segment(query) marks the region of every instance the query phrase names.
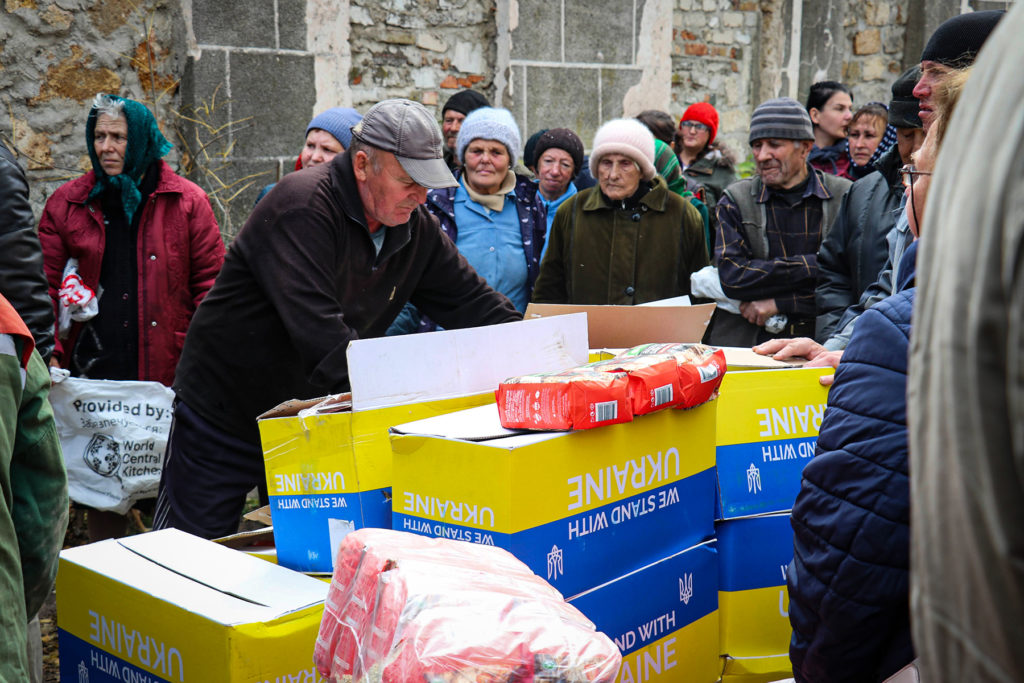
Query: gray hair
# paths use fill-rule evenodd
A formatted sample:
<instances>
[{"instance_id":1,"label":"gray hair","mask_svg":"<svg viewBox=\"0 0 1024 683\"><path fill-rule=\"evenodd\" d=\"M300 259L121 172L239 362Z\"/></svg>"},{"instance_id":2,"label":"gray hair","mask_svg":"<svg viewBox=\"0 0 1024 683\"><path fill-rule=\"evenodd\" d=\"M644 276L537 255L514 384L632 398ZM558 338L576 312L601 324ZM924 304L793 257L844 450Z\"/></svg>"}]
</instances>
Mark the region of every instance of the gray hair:
<instances>
[{"instance_id":1,"label":"gray hair","mask_svg":"<svg viewBox=\"0 0 1024 683\"><path fill-rule=\"evenodd\" d=\"M96 112L96 116L105 115L111 118L125 117L124 110L124 101L116 99L105 93L97 93L92 102L92 107Z\"/></svg>"}]
</instances>

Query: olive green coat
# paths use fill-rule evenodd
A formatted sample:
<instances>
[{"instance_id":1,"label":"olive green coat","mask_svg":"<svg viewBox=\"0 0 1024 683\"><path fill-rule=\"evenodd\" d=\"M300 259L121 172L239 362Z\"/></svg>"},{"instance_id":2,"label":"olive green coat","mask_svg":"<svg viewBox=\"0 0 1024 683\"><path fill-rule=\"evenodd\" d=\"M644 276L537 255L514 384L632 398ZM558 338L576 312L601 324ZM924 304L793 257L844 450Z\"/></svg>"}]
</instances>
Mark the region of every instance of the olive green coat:
<instances>
[{"instance_id":1,"label":"olive green coat","mask_svg":"<svg viewBox=\"0 0 1024 683\"><path fill-rule=\"evenodd\" d=\"M627 209L606 199L596 186L580 192L563 203L557 211L550 233L547 249L533 293L533 302L553 303L629 305L690 294L690 275L708 264L702 219L698 211L688 202L669 190L664 180L659 176L654 179L652 189L641 199L637 209Z\"/></svg>"}]
</instances>

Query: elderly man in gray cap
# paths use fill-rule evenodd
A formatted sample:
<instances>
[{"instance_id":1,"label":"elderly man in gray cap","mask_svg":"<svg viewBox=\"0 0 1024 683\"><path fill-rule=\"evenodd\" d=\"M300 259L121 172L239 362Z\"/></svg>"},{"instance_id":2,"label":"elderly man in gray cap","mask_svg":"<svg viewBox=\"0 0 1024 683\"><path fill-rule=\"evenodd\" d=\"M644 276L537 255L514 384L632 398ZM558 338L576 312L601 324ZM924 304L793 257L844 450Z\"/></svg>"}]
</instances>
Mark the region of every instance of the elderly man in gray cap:
<instances>
[{"instance_id":1,"label":"elderly man in gray cap","mask_svg":"<svg viewBox=\"0 0 1024 683\"><path fill-rule=\"evenodd\" d=\"M812 123L805 109L793 98L775 98L758 105L752 117L749 138L756 166L756 175L729 185L717 207L718 228L714 247L715 259L724 295L739 302L739 315L718 308L707 336L709 343L727 346L750 346L777 337L807 336L813 333L816 312L814 291L817 280L817 252L822 238L833 220L850 181L814 170L806 161L814 140Z\"/></svg>"},{"instance_id":2,"label":"elderly man in gray cap","mask_svg":"<svg viewBox=\"0 0 1024 683\"><path fill-rule=\"evenodd\" d=\"M192 320L173 384L177 397L153 527L175 527L207 539L235 532L247 492L258 486L265 501L266 481L256 417L284 400L347 391L349 384L346 350L350 340L382 336L407 301L448 329L515 321L522 318L507 298L491 289L469 265L423 205L427 190L457 184L444 162L441 132L432 116L418 103L395 99L375 104L352 130L352 146L330 162L283 178L273 192L260 202L232 244L218 278Z\"/></svg>"}]
</instances>

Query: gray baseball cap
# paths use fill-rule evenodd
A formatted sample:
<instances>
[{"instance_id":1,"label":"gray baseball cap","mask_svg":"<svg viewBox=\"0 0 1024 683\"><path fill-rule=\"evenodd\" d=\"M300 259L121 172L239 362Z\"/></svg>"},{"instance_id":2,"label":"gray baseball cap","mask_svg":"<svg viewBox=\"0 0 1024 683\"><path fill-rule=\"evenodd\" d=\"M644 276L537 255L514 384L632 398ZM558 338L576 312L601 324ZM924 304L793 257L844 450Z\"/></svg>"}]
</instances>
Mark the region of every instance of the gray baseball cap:
<instances>
[{"instance_id":1,"label":"gray baseball cap","mask_svg":"<svg viewBox=\"0 0 1024 683\"><path fill-rule=\"evenodd\" d=\"M374 105L352 129L352 136L370 146L393 154L404 169L417 184L429 188L454 187L458 185L443 158L443 142L440 129L433 116L421 104L405 99L389 99Z\"/></svg>"}]
</instances>

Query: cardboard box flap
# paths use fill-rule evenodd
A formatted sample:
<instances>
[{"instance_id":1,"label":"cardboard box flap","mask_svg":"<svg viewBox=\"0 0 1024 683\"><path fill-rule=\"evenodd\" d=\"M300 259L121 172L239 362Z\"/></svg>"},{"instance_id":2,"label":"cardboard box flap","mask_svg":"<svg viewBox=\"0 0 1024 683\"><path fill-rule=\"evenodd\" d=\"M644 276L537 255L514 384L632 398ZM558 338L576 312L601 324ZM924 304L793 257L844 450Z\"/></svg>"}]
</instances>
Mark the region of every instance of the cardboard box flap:
<instances>
[{"instance_id":1,"label":"cardboard box flap","mask_svg":"<svg viewBox=\"0 0 1024 683\"><path fill-rule=\"evenodd\" d=\"M483 442L487 445L511 448L560 436L570 432L540 432L506 429L501 426L496 403L394 426L390 430L392 434L427 436L466 441Z\"/></svg>"},{"instance_id":2,"label":"cardboard box flap","mask_svg":"<svg viewBox=\"0 0 1024 683\"><path fill-rule=\"evenodd\" d=\"M257 417L257 421L270 418L291 417L298 415L320 414L346 412L352 410L352 396L350 392L308 399L299 399L295 398L285 401Z\"/></svg>"},{"instance_id":3,"label":"cardboard box flap","mask_svg":"<svg viewBox=\"0 0 1024 683\"><path fill-rule=\"evenodd\" d=\"M533 320L457 330L352 341L347 352L354 411L464 396L495 391L499 383L508 377L539 372L558 371L587 363L588 356L586 315L579 315L545 320Z\"/></svg>"},{"instance_id":4,"label":"cardboard box flap","mask_svg":"<svg viewBox=\"0 0 1024 683\"><path fill-rule=\"evenodd\" d=\"M258 605L269 607L284 613L313 605L325 599L327 587L324 583L288 569L255 558L175 529L166 529L120 539L118 544L145 559L169 571L224 594Z\"/></svg>"},{"instance_id":5,"label":"cardboard box flap","mask_svg":"<svg viewBox=\"0 0 1024 683\"><path fill-rule=\"evenodd\" d=\"M666 306L662 305L638 306L592 306L561 304L538 304L530 303L524 316L526 320L586 312L589 332L589 348L626 348L646 343L698 342L702 339L715 307L714 303L691 306Z\"/></svg>"},{"instance_id":6,"label":"cardboard box flap","mask_svg":"<svg viewBox=\"0 0 1024 683\"><path fill-rule=\"evenodd\" d=\"M720 347L725 354L727 366L731 368L776 369L800 367L808 361L802 358L794 358L781 361L768 356L756 353L750 347Z\"/></svg>"}]
</instances>

